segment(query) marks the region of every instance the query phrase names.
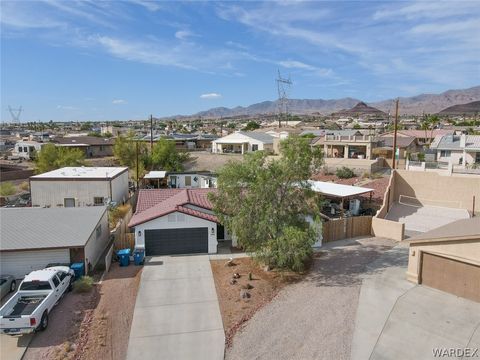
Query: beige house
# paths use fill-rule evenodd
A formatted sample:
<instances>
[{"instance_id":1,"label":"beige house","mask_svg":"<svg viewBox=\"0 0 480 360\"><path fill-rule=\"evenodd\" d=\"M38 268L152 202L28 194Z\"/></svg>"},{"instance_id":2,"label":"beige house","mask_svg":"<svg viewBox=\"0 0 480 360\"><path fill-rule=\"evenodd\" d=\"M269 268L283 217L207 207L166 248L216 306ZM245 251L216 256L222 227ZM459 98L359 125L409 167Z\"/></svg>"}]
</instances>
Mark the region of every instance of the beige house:
<instances>
[{"instance_id":1,"label":"beige house","mask_svg":"<svg viewBox=\"0 0 480 360\"><path fill-rule=\"evenodd\" d=\"M475 217L468 219L460 220L435 229L413 238L410 243L407 279L413 282L435 288L449 293L475 301L480 302L480 217Z\"/></svg>"}]
</instances>

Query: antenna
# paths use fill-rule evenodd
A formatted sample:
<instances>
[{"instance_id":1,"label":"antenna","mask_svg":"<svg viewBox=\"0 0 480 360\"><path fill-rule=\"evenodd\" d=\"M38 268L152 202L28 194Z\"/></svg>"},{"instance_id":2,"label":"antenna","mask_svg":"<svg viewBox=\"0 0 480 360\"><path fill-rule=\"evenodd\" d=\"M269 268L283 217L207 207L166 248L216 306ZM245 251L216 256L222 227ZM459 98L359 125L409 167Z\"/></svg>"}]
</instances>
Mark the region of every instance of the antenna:
<instances>
[{"instance_id":1,"label":"antenna","mask_svg":"<svg viewBox=\"0 0 480 360\"><path fill-rule=\"evenodd\" d=\"M278 77L276 80L277 84L278 98L279 129L281 126L281 122L282 118L286 118L288 113L288 94L290 90L292 83L290 76L287 78L282 78L280 71L278 69Z\"/></svg>"},{"instance_id":2,"label":"antenna","mask_svg":"<svg viewBox=\"0 0 480 360\"><path fill-rule=\"evenodd\" d=\"M12 108L9 104L8 109L12 118L12 123L20 123L20 116L23 109L21 105L19 108Z\"/></svg>"}]
</instances>

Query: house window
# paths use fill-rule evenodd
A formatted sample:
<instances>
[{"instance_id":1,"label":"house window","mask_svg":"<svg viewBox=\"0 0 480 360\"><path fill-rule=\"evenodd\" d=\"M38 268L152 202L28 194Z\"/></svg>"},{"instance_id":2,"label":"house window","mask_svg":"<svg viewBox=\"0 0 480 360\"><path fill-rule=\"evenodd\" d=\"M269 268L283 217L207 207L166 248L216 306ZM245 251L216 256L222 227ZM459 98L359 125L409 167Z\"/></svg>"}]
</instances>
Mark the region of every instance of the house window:
<instances>
[{"instance_id":1,"label":"house window","mask_svg":"<svg viewBox=\"0 0 480 360\"><path fill-rule=\"evenodd\" d=\"M94 206L100 206L104 205L104 198L102 197L94 197Z\"/></svg>"},{"instance_id":2,"label":"house window","mask_svg":"<svg viewBox=\"0 0 480 360\"><path fill-rule=\"evenodd\" d=\"M26 147L23 147L25 153L29 152L28 151L28 147L24 146Z\"/></svg>"},{"instance_id":3,"label":"house window","mask_svg":"<svg viewBox=\"0 0 480 360\"><path fill-rule=\"evenodd\" d=\"M253 144L252 147L252 151L258 151L258 144Z\"/></svg>"},{"instance_id":4,"label":"house window","mask_svg":"<svg viewBox=\"0 0 480 360\"><path fill-rule=\"evenodd\" d=\"M96 237L97 239L101 237L102 231L101 223L96 229Z\"/></svg>"},{"instance_id":5,"label":"house window","mask_svg":"<svg viewBox=\"0 0 480 360\"><path fill-rule=\"evenodd\" d=\"M75 207L75 199L73 198L64 198L64 207Z\"/></svg>"},{"instance_id":6,"label":"house window","mask_svg":"<svg viewBox=\"0 0 480 360\"><path fill-rule=\"evenodd\" d=\"M480 152L477 152L475 156L475 163L480 164Z\"/></svg>"},{"instance_id":7,"label":"house window","mask_svg":"<svg viewBox=\"0 0 480 360\"><path fill-rule=\"evenodd\" d=\"M191 176L185 176L185 186L191 186Z\"/></svg>"},{"instance_id":8,"label":"house window","mask_svg":"<svg viewBox=\"0 0 480 360\"><path fill-rule=\"evenodd\" d=\"M21 152L19 153L23 152L23 148L22 147L18 147L18 152Z\"/></svg>"},{"instance_id":9,"label":"house window","mask_svg":"<svg viewBox=\"0 0 480 360\"><path fill-rule=\"evenodd\" d=\"M450 157L451 155L451 151L449 150L441 150L440 155L440 157Z\"/></svg>"}]
</instances>

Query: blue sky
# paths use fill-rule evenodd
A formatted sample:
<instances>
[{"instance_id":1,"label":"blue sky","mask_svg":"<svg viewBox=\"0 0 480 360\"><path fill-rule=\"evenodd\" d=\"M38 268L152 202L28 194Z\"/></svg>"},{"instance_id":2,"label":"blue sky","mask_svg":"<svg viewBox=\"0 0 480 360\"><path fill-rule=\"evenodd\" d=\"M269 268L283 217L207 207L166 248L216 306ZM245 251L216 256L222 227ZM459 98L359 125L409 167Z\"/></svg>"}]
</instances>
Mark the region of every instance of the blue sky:
<instances>
[{"instance_id":1,"label":"blue sky","mask_svg":"<svg viewBox=\"0 0 480 360\"><path fill-rule=\"evenodd\" d=\"M330 98L353 97L369 101L470 87L480 85L480 5L478 1L428 1L406 2L359 1L205 2L159 2L143 0L121 1L5 1L1 0L1 120L9 120L8 105L24 107L23 121L143 119L152 113L156 116L188 114L218 106L234 107L277 98L275 79L278 69L293 80L290 96L294 98Z\"/></svg>"}]
</instances>

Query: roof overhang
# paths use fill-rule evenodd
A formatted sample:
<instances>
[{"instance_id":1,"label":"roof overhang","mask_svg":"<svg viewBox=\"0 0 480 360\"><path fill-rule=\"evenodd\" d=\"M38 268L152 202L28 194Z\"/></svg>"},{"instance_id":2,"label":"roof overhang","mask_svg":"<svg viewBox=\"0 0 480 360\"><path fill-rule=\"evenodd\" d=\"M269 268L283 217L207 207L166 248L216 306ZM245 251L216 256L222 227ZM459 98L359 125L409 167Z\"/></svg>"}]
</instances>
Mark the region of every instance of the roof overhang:
<instances>
[{"instance_id":1,"label":"roof overhang","mask_svg":"<svg viewBox=\"0 0 480 360\"><path fill-rule=\"evenodd\" d=\"M311 190L322 194L326 196L340 198L346 198L360 195L373 192L375 190L373 189L361 187L339 184L328 182L317 181L309 180L308 182L311 186Z\"/></svg>"}]
</instances>

